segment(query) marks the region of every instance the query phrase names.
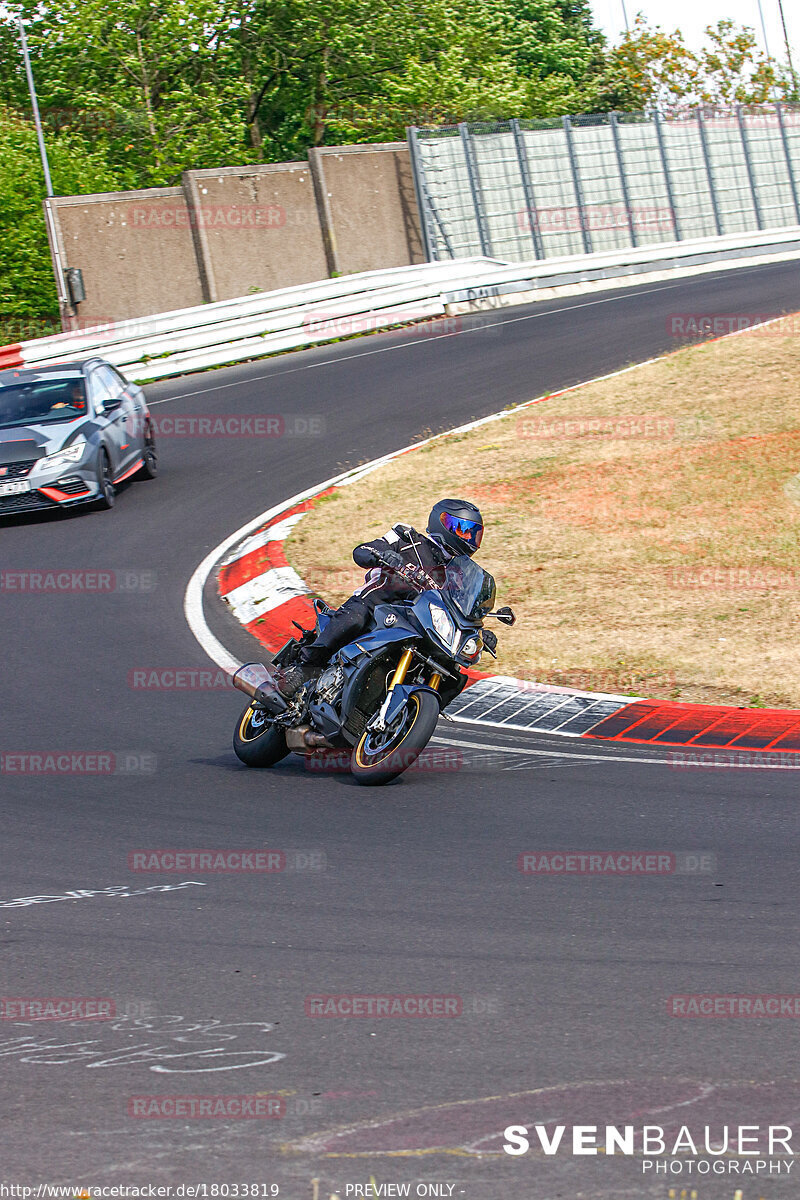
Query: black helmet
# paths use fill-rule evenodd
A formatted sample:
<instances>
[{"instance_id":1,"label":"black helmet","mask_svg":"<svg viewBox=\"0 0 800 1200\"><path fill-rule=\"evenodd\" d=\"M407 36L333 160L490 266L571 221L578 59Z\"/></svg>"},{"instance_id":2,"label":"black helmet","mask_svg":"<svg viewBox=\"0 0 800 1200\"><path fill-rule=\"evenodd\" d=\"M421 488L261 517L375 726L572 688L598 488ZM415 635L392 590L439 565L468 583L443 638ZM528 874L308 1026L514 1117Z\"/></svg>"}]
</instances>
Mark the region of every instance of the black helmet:
<instances>
[{"instance_id":1,"label":"black helmet","mask_svg":"<svg viewBox=\"0 0 800 1200\"><path fill-rule=\"evenodd\" d=\"M452 499L445 499L436 504L431 511L427 528L428 534L444 545L454 553L472 555L480 546L483 533L483 520L478 507L467 501Z\"/></svg>"}]
</instances>

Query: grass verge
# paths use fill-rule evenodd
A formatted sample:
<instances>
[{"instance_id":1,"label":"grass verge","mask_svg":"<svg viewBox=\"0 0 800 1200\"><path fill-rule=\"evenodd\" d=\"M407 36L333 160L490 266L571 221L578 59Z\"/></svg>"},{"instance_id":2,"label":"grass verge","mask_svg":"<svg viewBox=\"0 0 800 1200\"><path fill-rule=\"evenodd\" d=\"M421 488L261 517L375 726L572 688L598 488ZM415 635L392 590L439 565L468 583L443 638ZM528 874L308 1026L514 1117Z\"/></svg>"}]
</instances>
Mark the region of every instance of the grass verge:
<instances>
[{"instance_id":1,"label":"grass verge","mask_svg":"<svg viewBox=\"0 0 800 1200\"><path fill-rule=\"evenodd\" d=\"M328 497L298 525L286 547L291 565L330 602L341 602L364 577L351 561L352 547L403 519L423 530L431 504L446 495L479 502L487 527L479 559L498 579L498 603L511 603L519 617L515 628L500 632L498 671L586 690L752 706L800 706L797 628L800 574L800 340L774 326L683 350L617 377L553 397L467 434L446 435Z\"/></svg>"}]
</instances>

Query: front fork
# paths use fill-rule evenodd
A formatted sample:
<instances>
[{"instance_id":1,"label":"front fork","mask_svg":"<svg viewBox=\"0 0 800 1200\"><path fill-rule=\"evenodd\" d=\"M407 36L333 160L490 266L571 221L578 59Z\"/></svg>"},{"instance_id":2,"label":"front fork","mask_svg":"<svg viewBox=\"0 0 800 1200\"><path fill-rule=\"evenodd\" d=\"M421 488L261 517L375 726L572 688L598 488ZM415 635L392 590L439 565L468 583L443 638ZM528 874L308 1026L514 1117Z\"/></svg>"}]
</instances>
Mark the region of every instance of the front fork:
<instances>
[{"instance_id":1,"label":"front fork","mask_svg":"<svg viewBox=\"0 0 800 1200\"><path fill-rule=\"evenodd\" d=\"M385 721L392 697L395 688L403 684L415 654L412 649L407 649L402 655L390 682L386 697L375 719L373 728L382 732L385 728ZM433 691L438 691L442 677L440 673L433 671L428 685Z\"/></svg>"}]
</instances>

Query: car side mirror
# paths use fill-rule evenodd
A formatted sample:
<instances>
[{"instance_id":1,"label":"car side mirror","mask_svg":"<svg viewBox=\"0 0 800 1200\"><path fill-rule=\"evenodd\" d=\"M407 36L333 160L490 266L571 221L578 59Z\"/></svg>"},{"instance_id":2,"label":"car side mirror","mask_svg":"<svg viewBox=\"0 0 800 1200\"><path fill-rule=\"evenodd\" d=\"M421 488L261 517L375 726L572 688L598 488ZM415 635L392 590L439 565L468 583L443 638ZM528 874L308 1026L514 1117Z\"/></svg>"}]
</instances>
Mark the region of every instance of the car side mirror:
<instances>
[{"instance_id":1,"label":"car side mirror","mask_svg":"<svg viewBox=\"0 0 800 1200\"><path fill-rule=\"evenodd\" d=\"M122 397L116 397L114 398L109 398L103 402L103 412L107 414L116 410L120 407L122 401Z\"/></svg>"},{"instance_id":2,"label":"car side mirror","mask_svg":"<svg viewBox=\"0 0 800 1200\"><path fill-rule=\"evenodd\" d=\"M509 626L513 626L516 620L514 613L510 607L505 606L497 610L493 615L502 623Z\"/></svg>"}]
</instances>

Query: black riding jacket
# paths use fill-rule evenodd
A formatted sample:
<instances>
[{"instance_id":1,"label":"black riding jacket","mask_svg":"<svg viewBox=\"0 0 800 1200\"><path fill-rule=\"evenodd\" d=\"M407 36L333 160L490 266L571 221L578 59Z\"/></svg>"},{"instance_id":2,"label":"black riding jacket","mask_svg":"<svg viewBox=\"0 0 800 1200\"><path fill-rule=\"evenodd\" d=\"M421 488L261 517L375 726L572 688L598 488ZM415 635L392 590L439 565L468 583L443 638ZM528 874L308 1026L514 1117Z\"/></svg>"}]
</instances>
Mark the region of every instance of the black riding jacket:
<instances>
[{"instance_id":1,"label":"black riding jacket","mask_svg":"<svg viewBox=\"0 0 800 1200\"><path fill-rule=\"evenodd\" d=\"M381 553L390 550L399 555L407 562L423 569L439 586L444 582L446 565L456 556L448 547L426 534L421 534L409 525L396 524L383 537L358 545L353 552L353 558L357 565L370 569L363 586L354 593L373 607L377 604L415 596L417 592L403 578L381 566L373 566L373 552Z\"/></svg>"}]
</instances>

